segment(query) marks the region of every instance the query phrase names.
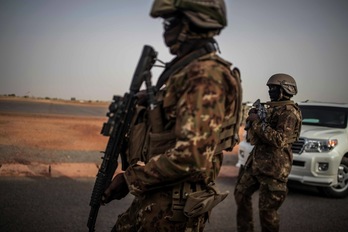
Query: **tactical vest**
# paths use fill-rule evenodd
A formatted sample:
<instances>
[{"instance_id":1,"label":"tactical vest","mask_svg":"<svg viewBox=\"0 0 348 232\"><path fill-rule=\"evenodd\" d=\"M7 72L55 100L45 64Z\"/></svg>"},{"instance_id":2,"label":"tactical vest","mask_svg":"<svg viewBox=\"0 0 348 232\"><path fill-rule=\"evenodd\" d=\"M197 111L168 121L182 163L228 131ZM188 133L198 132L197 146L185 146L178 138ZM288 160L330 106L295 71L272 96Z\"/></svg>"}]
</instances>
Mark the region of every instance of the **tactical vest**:
<instances>
[{"instance_id":1,"label":"tactical vest","mask_svg":"<svg viewBox=\"0 0 348 232\"><path fill-rule=\"evenodd\" d=\"M239 128L242 114L241 110L242 104L242 90L239 69L233 68L230 75L233 80L229 80L233 91L237 91L235 100L234 95L231 101L234 106L229 108L234 109L234 111L225 116L219 135L219 142L217 143L214 155L212 154L213 165L212 169L213 175L209 174L210 182L203 178L199 173L197 177L190 176L190 179L180 180L175 183L170 183L172 187L172 208L173 216L169 220L180 222L187 221L187 232L197 222L198 218L204 219L213 207L224 199L228 193L221 193L215 188L210 188L207 184L214 180L220 169L222 162L223 150L231 150L239 140ZM172 122L165 117L162 101L165 95L165 89L160 88L166 81L169 77L181 70L194 60L202 61L211 59L227 67L227 63L216 56L208 55L212 53L205 52L198 52L193 56L189 57L182 62L173 65L167 68L157 83L157 90L156 99L158 104L155 109L149 109L148 107L139 105L137 108L137 113L133 119L132 124L132 128L129 137L129 146L128 153L129 163L133 164L139 161L146 163L153 157L157 155L163 154L173 148L176 144L177 139L175 133L175 118Z\"/></svg>"},{"instance_id":2,"label":"tactical vest","mask_svg":"<svg viewBox=\"0 0 348 232\"><path fill-rule=\"evenodd\" d=\"M155 110L148 109L144 106L137 106L137 113L133 119L132 124L132 129L129 138L129 147L127 156L130 165L139 161L146 162L154 156L161 154L175 146L176 138L174 131L175 125L175 121L167 121L164 116L164 112L162 102L164 95L164 90L159 90L156 95L156 99L159 104ZM231 117L225 117L220 131L218 143L214 154L221 157L223 152L225 150L231 151L235 145L235 144L239 142L239 128L241 121L242 114L241 110L242 106L242 92L240 74L239 69L235 68L231 72L231 76L233 77L236 91L239 91L235 100L235 111L230 113ZM190 57L184 58L182 62L177 63L166 69L159 79L157 86L157 90L161 87L169 77L186 66L195 59L202 60L213 59L209 54L210 50L205 50L205 52L197 52ZM226 65L223 60L216 59L214 60Z\"/></svg>"}]
</instances>

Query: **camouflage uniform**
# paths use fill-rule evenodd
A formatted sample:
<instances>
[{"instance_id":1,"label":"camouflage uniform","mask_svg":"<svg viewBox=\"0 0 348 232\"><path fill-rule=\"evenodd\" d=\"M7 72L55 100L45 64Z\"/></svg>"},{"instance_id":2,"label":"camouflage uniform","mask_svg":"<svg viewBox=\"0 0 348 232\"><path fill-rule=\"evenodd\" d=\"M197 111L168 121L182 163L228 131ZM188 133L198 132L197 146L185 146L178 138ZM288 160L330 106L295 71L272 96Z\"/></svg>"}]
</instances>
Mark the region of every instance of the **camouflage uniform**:
<instances>
[{"instance_id":1,"label":"camouflage uniform","mask_svg":"<svg viewBox=\"0 0 348 232\"><path fill-rule=\"evenodd\" d=\"M205 219L203 216L190 222L186 220L179 222L171 220L172 216L172 186L183 181L194 183L208 183L214 181L220 169L222 161L222 154L216 155L216 148L219 141L219 134L224 120L232 117L239 113L237 100L241 98L241 92L239 80L233 77L230 68L230 64L219 57L213 52L193 61L170 77L167 82L163 102L163 107L165 114L166 122L176 122L173 126L167 130L173 129L176 139L173 147L160 154L153 157L144 165L133 165L126 170L125 177L131 192L136 197L130 208L120 216L116 224L117 231L184 231L188 223L200 224L192 227L192 231L203 231Z\"/></svg>"},{"instance_id":2,"label":"camouflage uniform","mask_svg":"<svg viewBox=\"0 0 348 232\"><path fill-rule=\"evenodd\" d=\"M220 170L222 159L223 149L232 148L236 141L235 135L238 135L242 92L238 69L231 70L231 64L216 55L215 41L212 37L218 34L227 25L226 8L223 0L184 0L180 1L172 0L154 0L150 15L154 17L160 17L164 19L164 41L170 51L176 58L167 65L156 86L158 91L156 95L160 111L159 121L162 121L163 129L157 130L153 119L151 107L138 107L139 116L135 117L133 129L130 133L128 155L131 164L123 175L126 182L115 184L115 188L127 184L129 191L136 197L127 211L120 215L113 230L122 231L202 231L209 212L214 205L190 217L184 215L184 205L188 202L186 193L206 193L209 184L213 183ZM144 161L144 164L140 165L132 160Z\"/></svg>"},{"instance_id":3,"label":"camouflage uniform","mask_svg":"<svg viewBox=\"0 0 348 232\"><path fill-rule=\"evenodd\" d=\"M267 110L267 122L265 127L263 127L261 121L257 120L253 122L248 132L253 134L253 142L255 145L238 180L234 193L236 202L238 207L237 214L237 229L244 232L253 231L253 225L251 195L257 190L259 190L259 209L262 231L279 231L279 216L277 211L284 201L287 194L287 181L292 165L292 154L291 145L299 136L301 124L301 113L297 105L293 101L268 102L269 107Z\"/></svg>"}]
</instances>

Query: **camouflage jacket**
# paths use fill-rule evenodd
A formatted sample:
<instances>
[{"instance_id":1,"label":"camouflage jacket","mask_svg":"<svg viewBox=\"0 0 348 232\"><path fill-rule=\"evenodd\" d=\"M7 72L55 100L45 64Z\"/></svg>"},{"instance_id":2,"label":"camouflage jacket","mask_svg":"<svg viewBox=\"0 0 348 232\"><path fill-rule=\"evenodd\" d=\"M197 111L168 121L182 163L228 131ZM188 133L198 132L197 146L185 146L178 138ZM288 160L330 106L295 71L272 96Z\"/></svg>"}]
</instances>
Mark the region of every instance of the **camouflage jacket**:
<instances>
[{"instance_id":1,"label":"camouflage jacket","mask_svg":"<svg viewBox=\"0 0 348 232\"><path fill-rule=\"evenodd\" d=\"M219 139L219 132L222 126L222 122L226 119L239 114L240 107L237 107L237 99L241 99L242 91L239 78L234 78L230 68L231 64L217 56L215 52L203 56L193 61L174 74L170 76L166 83L166 90L163 101L163 106L166 119L176 122L173 129L175 136L175 142L172 148L168 149L162 154L154 156L144 165L132 165L126 170L125 175L131 193L137 195L155 188L162 188L167 185L172 185L183 181L196 181L204 179L207 182L212 181L219 172L223 157L214 155Z\"/></svg>"},{"instance_id":2,"label":"camouflage jacket","mask_svg":"<svg viewBox=\"0 0 348 232\"><path fill-rule=\"evenodd\" d=\"M261 121L259 120L254 121L250 129L256 138L255 145L251 153L252 171L254 175L265 175L286 182L292 166L292 152L291 147L293 142L297 140L299 136L302 120L301 113L298 106L292 101L282 101L278 102L269 102L267 112L266 126L263 127Z\"/></svg>"}]
</instances>

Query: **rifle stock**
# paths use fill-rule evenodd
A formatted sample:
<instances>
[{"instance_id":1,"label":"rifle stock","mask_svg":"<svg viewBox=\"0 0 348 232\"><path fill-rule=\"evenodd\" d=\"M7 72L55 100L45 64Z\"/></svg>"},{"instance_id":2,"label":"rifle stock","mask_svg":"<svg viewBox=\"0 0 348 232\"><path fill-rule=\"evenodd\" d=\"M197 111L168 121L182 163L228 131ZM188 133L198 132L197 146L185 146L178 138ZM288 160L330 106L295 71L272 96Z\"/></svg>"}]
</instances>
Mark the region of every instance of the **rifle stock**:
<instances>
[{"instance_id":1,"label":"rifle stock","mask_svg":"<svg viewBox=\"0 0 348 232\"><path fill-rule=\"evenodd\" d=\"M99 210L104 192L111 182L117 168L119 156L121 155L122 166L122 170L126 170L129 165L125 153L127 147L128 137L131 128L131 122L134 114L137 101L136 95L139 91L144 80L146 73L149 72L156 61L157 54L153 48L145 44L130 85L129 93L125 93L123 97L118 96L114 96L112 102L109 107L109 112L107 113L108 121L104 123L101 132L105 136L109 136L109 140L108 140L100 168L99 168L89 204L91 208L90 211L87 225L90 231L95 231L95 226Z\"/></svg>"}]
</instances>

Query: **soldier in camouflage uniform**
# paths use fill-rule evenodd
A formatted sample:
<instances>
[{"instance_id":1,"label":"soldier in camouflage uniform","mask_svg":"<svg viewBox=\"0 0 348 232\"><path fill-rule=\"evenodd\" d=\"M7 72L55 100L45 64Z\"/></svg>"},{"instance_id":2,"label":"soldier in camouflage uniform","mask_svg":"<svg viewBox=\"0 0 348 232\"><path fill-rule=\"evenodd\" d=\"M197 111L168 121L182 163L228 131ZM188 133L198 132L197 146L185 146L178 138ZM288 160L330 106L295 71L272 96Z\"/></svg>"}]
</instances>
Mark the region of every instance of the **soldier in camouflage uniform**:
<instances>
[{"instance_id":1,"label":"soldier in camouflage uniform","mask_svg":"<svg viewBox=\"0 0 348 232\"><path fill-rule=\"evenodd\" d=\"M249 116L246 121L249 122L250 127L247 131L251 144L255 145L244 167L242 167L234 193L237 206L237 230L241 232L246 232L253 231L252 204L251 200L252 194L259 189L259 210L261 226L263 232L270 231L279 231L279 216L277 211L284 201L287 194L287 181L292 165L293 160L291 146L299 137L302 119L301 113L297 104L289 99L298 92L295 80L290 76L286 74L275 74L269 78L267 84L271 101L266 103L266 110L267 114L266 119L262 121L254 108L249 111Z\"/></svg>"},{"instance_id":2,"label":"soldier in camouflage uniform","mask_svg":"<svg viewBox=\"0 0 348 232\"><path fill-rule=\"evenodd\" d=\"M136 150L140 141L144 139L139 160L144 161L143 165L133 164L123 173L117 175L105 193L104 204L113 199L120 199L127 195L129 190L136 197L127 211L119 216L113 231L203 231L206 220L211 209L217 202L213 202L210 207L197 214L184 213L188 194L208 190L212 186L220 170L223 156L223 150L232 148L238 140L238 132L240 117L242 92L238 68L231 69L232 64L219 57L216 53L216 42L213 38L226 26L226 12L224 0L185 0L181 1L169 0L155 0L152 7L151 17L160 17L164 19L164 39L165 43L176 57L167 65L157 84L158 93L156 97L161 102L163 131L159 132L151 131L146 120L146 114L135 121L145 121L147 134L136 138L131 150ZM222 200L227 196L217 192L213 198ZM140 126L144 123L134 123L133 132Z\"/></svg>"}]
</instances>

